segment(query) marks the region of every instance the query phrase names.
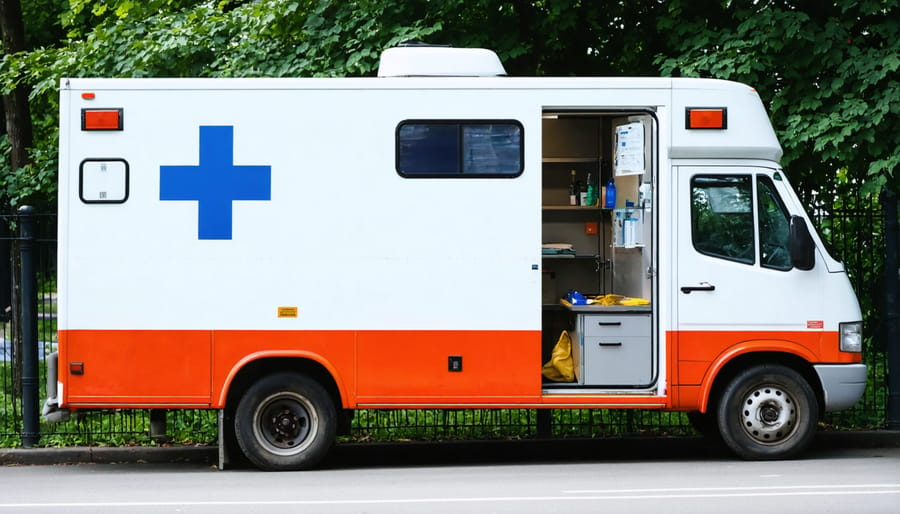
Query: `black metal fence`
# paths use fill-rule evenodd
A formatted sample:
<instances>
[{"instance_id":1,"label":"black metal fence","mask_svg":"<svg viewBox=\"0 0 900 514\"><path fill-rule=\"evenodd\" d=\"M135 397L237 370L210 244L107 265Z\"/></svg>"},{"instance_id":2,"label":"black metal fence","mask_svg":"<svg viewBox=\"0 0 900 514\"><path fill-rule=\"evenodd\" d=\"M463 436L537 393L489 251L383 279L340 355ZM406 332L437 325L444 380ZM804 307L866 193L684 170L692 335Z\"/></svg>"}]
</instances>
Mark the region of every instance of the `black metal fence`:
<instances>
[{"instance_id":1,"label":"black metal fence","mask_svg":"<svg viewBox=\"0 0 900 514\"><path fill-rule=\"evenodd\" d=\"M645 434L688 435L694 432L684 414L646 410L567 409L562 410L510 409L428 409L424 410L363 410L356 413L349 439L356 441L463 439L555 437L590 437ZM815 212L821 232L846 264L862 306L866 325L865 359L870 371L869 383L863 400L852 409L827 415L823 421L827 426L841 429L884 428L886 419L887 389L886 335L881 328L884 317L882 296L884 249L881 212L876 204L864 205L861 199L854 208ZM17 276L22 245L28 243L18 234L21 224L20 216L2 216L0 220L0 254L4 263L0 278L0 319L3 331L0 340L0 447L20 446L28 437L23 409L23 337L20 319L22 283ZM40 446L152 444L162 440L152 429L150 410L132 410L95 411L59 424L39 424ZM44 358L56 349L56 220L54 215L37 215L32 251L37 289L37 344L39 398L45 398L46 369ZM178 443L213 443L216 439L216 412L209 410L172 410L165 414L167 440Z\"/></svg>"}]
</instances>

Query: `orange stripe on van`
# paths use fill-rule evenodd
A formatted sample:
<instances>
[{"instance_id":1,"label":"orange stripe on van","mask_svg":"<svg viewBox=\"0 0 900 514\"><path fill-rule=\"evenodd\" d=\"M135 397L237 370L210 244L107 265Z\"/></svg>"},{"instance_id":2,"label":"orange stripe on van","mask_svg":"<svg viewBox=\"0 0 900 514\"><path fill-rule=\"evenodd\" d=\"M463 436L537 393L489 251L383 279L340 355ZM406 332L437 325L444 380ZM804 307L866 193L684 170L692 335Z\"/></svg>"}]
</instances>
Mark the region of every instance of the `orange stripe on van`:
<instances>
[{"instance_id":1,"label":"orange stripe on van","mask_svg":"<svg viewBox=\"0 0 900 514\"><path fill-rule=\"evenodd\" d=\"M540 401L541 381L541 335L539 331L221 331L63 330L59 332L60 352L60 379L64 384L64 406L179 407L191 406L217 408L224 406L229 386L243 367L261 359L288 358L307 359L318 363L334 378L345 408L355 408L358 402L405 403L464 401L480 404L500 402L512 404ZM85 372L80 375L67 374L71 362L81 362ZM451 371L449 357L461 358L462 371Z\"/></svg>"},{"instance_id":2,"label":"orange stripe on van","mask_svg":"<svg viewBox=\"0 0 900 514\"><path fill-rule=\"evenodd\" d=\"M88 330L64 331L58 333L59 351L59 378L64 384L63 393L68 403L102 406L114 405L121 406L141 405L208 406L210 402L210 356L212 341L210 331L106 331ZM82 363L83 375L68 375L72 363Z\"/></svg>"},{"instance_id":3,"label":"orange stripe on van","mask_svg":"<svg viewBox=\"0 0 900 514\"><path fill-rule=\"evenodd\" d=\"M370 407L387 408L418 407L618 407L669 408L679 410L704 408L714 380L721 368L733 359L750 352L778 352L793 354L811 363L861 363L861 355L839 352L837 332L801 332L697 331L667 332L666 346L669 362L660 364L669 378L658 396L637 391L632 394L572 394L577 390L543 393L540 331L340 331L64 330L59 333L60 379L63 383L64 407L224 407L230 386L244 367L262 359L305 359L316 363L333 377L344 408ZM72 368L84 371L80 374L69 373Z\"/></svg>"},{"instance_id":4,"label":"orange stripe on van","mask_svg":"<svg viewBox=\"0 0 900 514\"><path fill-rule=\"evenodd\" d=\"M675 409L690 410L698 409L705 410L709 394L716 376L723 367L737 357L750 353L769 352L791 354L811 363L858 363L862 361L861 353L848 353L839 351L839 334L835 331L830 332L816 331L675 331L666 333L671 362L670 369L670 382L673 388L671 407Z\"/></svg>"}]
</instances>

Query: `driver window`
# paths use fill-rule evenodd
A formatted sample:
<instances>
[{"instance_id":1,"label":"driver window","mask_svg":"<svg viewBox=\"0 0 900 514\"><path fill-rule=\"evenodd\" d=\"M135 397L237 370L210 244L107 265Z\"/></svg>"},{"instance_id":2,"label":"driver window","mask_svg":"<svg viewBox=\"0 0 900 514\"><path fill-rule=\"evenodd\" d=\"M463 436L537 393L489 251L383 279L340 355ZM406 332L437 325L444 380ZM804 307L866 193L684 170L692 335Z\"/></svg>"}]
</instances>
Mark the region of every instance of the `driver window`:
<instances>
[{"instance_id":1,"label":"driver window","mask_svg":"<svg viewBox=\"0 0 900 514\"><path fill-rule=\"evenodd\" d=\"M691 181L691 211L692 239L694 247L700 253L714 257L746 264L754 264L755 249L753 220L752 181L750 175L734 175L730 176L694 176Z\"/></svg>"},{"instance_id":2,"label":"driver window","mask_svg":"<svg viewBox=\"0 0 900 514\"><path fill-rule=\"evenodd\" d=\"M789 217L769 177L760 175L757 180L757 186L759 219L760 263L764 267L780 270L792 270L789 241Z\"/></svg>"}]
</instances>

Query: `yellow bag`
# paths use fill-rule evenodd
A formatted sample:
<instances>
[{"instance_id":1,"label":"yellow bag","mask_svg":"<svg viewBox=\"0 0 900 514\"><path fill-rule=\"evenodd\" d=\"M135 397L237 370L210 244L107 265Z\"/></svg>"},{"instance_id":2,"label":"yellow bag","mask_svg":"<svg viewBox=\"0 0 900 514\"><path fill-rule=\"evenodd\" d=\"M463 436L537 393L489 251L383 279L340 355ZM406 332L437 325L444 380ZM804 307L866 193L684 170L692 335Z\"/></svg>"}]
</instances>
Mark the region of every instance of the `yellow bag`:
<instances>
[{"instance_id":1,"label":"yellow bag","mask_svg":"<svg viewBox=\"0 0 900 514\"><path fill-rule=\"evenodd\" d=\"M571 382L575 379L574 372L574 363L571 351L571 340L567 331L563 331L553 349L550 361L543 365L542 372L543 376L552 381L561 382Z\"/></svg>"}]
</instances>

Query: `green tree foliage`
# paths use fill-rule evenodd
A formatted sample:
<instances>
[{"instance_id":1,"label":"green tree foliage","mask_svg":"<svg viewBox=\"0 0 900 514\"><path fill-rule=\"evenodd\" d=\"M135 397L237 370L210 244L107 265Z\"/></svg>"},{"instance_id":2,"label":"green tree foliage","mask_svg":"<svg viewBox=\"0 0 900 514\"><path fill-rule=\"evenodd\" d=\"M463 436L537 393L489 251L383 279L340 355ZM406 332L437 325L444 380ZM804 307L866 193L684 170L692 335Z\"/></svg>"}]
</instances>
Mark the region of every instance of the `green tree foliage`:
<instances>
[{"instance_id":1,"label":"green tree foliage","mask_svg":"<svg viewBox=\"0 0 900 514\"><path fill-rule=\"evenodd\" d=\"M900 65L900 14L897 0L830 2L779 0L710 3L675 0L668 3L668 14L658 19L659 33L665 36L667 52L656 59L663 74L725 78L753 84L767 102L785 152L783 163L799 181L802 190L832 189L840 173L848 172L850 186L875 194L885 186L900 188L898 169L900 162L900 83L897 76Z\"/></svg>"},{"instance_id":2,"label":"green tree foliage","mask_svg":"<svg viewBox=\"0 0 900 514\"><path fill-rule=\"evenodd\" d=\"M26 0L21 2L23 11L23 20L25 27L25 45L29 50L58 44L65 36L60 20L60 14L65 7L65 0Z\"/></svg>"},{"instance_id":3,"label":"green tree foliage","mask_svg":"<svg viewBox=\"0 0 900 514\"><path fill-rule=\"evenodd\" d=\"M59 1L39 0L44 9L39 17L24 16L31 21L42 20L47 24L34 29L45 46L5 57L0 65L0 87L7 91L22 83L30 85L36 142L30 153L32 163L13 173L5 162L0 163L0 195L13 206L26 202L49 207L55 201L58 127L58 82L61 77L93 76L112 77L320 76L361 75L372 71L377 64L378 51L407 39L423 39L440 28L440 23L406 22L404 9L372 1L351 2L267 0L250 1L130 0L72 0L66 10ZM8 155L9 145L0 138L0 152ZM62 26L56 27L55 20L62 19ZM63 30L69 39L61 39Z\"/></svg>"},{"instance_id":4,"label":"green tree foliage","mask_svg":"<svg viewBox=\"0 0 900 514\"><path fill-rule=\"evenodd\" d=\"M658 18L659 33L665 37L665 52L656 57L661 73L669 75L704 76L735 80L753 85L767 104L785 154L781 161L812 214L820 218L817 226L837 257L846 263L859 296L868 334L876 334L884 319L884 248L877 243L884 240L880 225L868 217L879 208L879 192L886 188L900 189L900 36L900 14L897 0L874 0L829 2L782 0L699 2L676 0L667 2L668 13ZM880 336L869 338L870 343L887 339Z\"/></svg>"},{"instance_id":5,"label":"green tree foliage","mask_svg":"<svg viewBox=\"0 0 900 514\"><path fill-rule=\"evenodd\" d=\"M29 50L5 57L0 65L0 88L7 91L20 83L30 86L36 140L30 154L32 163L14 175L0 162L0 196L13 205L28 202L51 206L55 198L58 91L60 77L88 76L127 77L361 76L374 74L380 50L411 39L461 46L479 46L495 49L512 75L683 75L728 78L754 84L768 104L786 152L784 161L803 189L830 188L842 169L849 184L863 184L867 193L897 183L898 124L898 0L822 2L762 1L689 2L685 0L625 2L599 2L583 0L536 0L528 1L462 0L389 2L374 0L30 0L24 3Z\"/></svg>"}]
</instances>

